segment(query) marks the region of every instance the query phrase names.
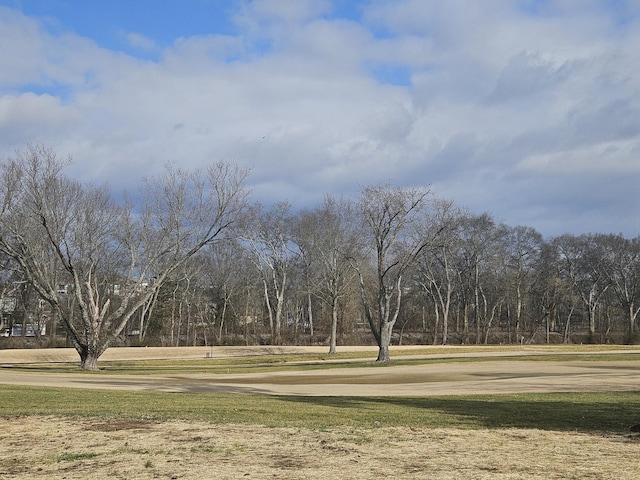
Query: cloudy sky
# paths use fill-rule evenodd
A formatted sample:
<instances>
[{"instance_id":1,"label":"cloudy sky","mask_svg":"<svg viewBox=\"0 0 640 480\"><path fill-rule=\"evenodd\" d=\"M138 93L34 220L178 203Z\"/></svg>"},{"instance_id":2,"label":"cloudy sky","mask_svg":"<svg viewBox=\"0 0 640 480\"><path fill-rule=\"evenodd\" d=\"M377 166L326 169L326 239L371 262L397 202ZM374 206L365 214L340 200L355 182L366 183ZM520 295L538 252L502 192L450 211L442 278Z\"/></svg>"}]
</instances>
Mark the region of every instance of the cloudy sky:
<instances>
[{"instance_id":1,"label":"cloudy sky","mask_svg":"<svg viewBox=\"0 0 640 480\"><path fill-rule=\"evenodd\" d=\"M4 158L29 143L41 142L76 160L69 173L84 180L110 183L116 190L134 189L144 175L159 171L168 160L190 169L223 159L251 167L254 198L263 202L286 200L299 207L318 205L325 193L356 195L361 186L389 181L399 186L430 185L438 196L452 199L475 213L488 212L507 224L532 226L545 235L597 232L640 236L640 0L135 0L0 0L0 156Z\"/></svg>"}]
</instances>

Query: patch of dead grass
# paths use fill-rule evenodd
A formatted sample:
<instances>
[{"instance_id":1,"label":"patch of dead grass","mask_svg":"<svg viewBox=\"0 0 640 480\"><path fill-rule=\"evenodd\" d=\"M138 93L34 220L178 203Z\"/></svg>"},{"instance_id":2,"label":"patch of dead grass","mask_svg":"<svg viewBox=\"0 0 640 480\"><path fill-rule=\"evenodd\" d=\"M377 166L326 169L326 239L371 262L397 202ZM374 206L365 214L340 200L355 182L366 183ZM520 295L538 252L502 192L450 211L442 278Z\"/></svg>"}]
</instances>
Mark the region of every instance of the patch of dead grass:
<instances>
[{"instance_id":1,"label":"patch of dead grass","mask_svg":"<svg viewBox=\"0 0 640 480\"><path fill-rule=\"evenodd\" d=\"M320 430L234 425L217 425L201 422L168 421L160 422L143 420L42 417L17 417L0 420L0 479L46 478L51 479L150 479L154 478L183 479L213 478L222 479L255 478L307 479L346 478L354 480L375 478L434 479L606 479L629 480L637 478L637 460L640 456L640 435L601 435L520 429L481 430L409 428L365 428L343 427Z\"/></svg>"}]
</instances>

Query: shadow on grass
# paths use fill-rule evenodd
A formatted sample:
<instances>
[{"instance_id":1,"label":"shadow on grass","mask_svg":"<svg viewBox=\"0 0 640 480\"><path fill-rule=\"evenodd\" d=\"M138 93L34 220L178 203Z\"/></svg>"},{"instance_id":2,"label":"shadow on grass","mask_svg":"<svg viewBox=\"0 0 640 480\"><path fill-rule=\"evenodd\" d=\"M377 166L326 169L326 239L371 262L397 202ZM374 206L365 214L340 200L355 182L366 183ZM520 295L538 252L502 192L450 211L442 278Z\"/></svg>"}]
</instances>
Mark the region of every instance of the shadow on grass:
<instances>
[{"instance_id":1,"label":"shadow on grass","mask_svg":"<svg viewBox=\"0 0 640 480\"><path fill-rule=\"evenodd\" d=\"M456 426L462 428L517 428L562 431L617 433L629 432L629 427L640 422L640 392L603 392L599 393L566 393L510 395L451 397L377 397L373 398L351 397L280 397L280 399L301 404L312 404L361 412L363 416L371 413L371 424L400 424L431 427L444 426ZM403 421L399 421L398 416L402 417ZM355 419L359 424L362 419Z\"/></svg>"},{"instance_id":2,"label":"shadow on grass","mask_svg":"<svg viewBox=\"0 0 640 480\"><path fill-rule=\"evenodd\" d=\"M206 421L215 423L250 424L278 427L327 428L338 426L439 428L515 428L592 433L628 433L631 426L640 423L640 392L552 393L422 397L315 397L271 395L258 389L239 386L232 391L212 391L210 386L192 384L187 388L181 383L153 384L146 390L130 390L128 382L117 385L112 383L108 389L45 387L0 384L0 419L26 415L59 415L72 417L170 419Z\"/></svg>"}]
</instances>

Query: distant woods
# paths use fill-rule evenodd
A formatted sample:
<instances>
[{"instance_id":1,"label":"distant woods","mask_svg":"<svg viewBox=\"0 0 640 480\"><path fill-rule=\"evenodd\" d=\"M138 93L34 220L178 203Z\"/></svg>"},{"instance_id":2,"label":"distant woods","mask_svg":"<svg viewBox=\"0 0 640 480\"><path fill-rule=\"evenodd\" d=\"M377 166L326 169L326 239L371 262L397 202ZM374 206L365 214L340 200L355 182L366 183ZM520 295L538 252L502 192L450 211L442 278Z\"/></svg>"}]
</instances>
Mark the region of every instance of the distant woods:
<instances>
[{"instance_id":1,"label":"distant woods","mask_svg":"<svg viewBox=\"0 0 640 480\"><path fill-rule=\"evenodd\" d=\"M328 196L314 208L300 210L283 201L267 207L253 201L245 185L250 172L230 163L216 163L200 171L187 171L167 166L162 176L143 181L141 204L114 201L107 187L82 184L64 174L70 159L60 159L49 147L32 145L1 163L0 270L0 346L75 346L84 369L95 369L100 355L111 345L324 344L333 353L343 344L378 344L380 361L389 361L389 345L401 343L444 344L527 343L625 343L638 341L638 314L640 310L640 239L609 234L565 235L544 239L533 227L504 225L488 214L475 214L433 194L427 186L407 188L386 184L365 186L355 198Z\"/></svg>"}]
</instances>

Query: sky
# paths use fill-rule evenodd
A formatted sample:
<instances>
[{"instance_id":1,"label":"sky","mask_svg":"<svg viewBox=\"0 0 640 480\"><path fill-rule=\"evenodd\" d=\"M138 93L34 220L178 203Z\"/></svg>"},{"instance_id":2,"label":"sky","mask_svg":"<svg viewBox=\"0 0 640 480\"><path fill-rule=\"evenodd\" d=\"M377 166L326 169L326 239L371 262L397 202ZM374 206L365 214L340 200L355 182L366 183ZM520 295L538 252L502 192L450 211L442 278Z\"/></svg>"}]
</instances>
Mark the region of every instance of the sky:
<instances>
[{"instance_id":1,"label":"sky","mask_svg":"<svg viewBox=\"0 0 640 480\"><path fill-rule=\"evenodd\" d=\"M385 183L405 187L429 185L437 197L450 199L473 213L487 212L503 223L533 227L547 237L568 233L620 233L628 237L640 236L640 0L8 0L0 0L0 158L4 159L31 143L42 143L75 160L67 173L85 182L109 183L114 191L135 190L145 176L160 174L168 161L190 170L223 160L251 168L249 183L254 198L265 204L287 200L297 209L318 206L326 194L356 196L363 186Z\"/></svg>"}]
</instances>

